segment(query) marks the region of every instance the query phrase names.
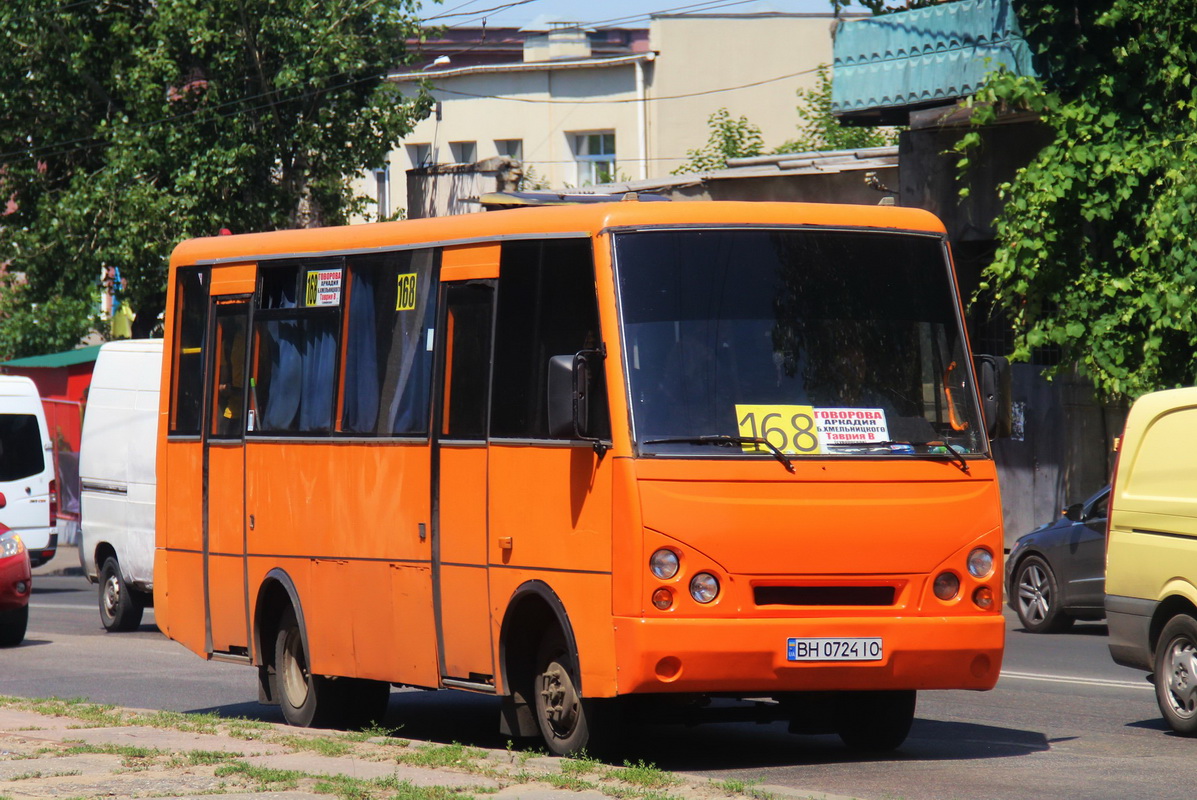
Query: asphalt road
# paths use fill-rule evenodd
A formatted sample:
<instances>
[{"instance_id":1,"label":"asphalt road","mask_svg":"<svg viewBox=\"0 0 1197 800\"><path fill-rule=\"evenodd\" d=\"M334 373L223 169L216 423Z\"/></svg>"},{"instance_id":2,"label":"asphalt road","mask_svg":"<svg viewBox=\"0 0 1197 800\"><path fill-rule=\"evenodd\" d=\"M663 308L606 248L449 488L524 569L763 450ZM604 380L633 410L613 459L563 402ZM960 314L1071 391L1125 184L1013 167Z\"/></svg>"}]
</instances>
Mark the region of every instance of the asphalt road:
<instances>
[{"instance_id":1,"label":"asphalt road","mask_svg":"<svg viewBox=\"0 0 1197 800\"><path fill-rule=\"evenodd\" d=\"M1017 798L1189 798L1197 741L1172 735L1162 722L1144 674L1116 666L1108 656L1104 624L1082 623L1066 634L1034 635L1023 632L1009 612L1007 650L1002 679L993 692L921 692L912 735L898 752L877 758L853 756L832 736L790 736L783 725L721 724L692 727L653 725L641 730L633 756L663 768L690 774L877 800L977 800ZM22 648L0 652L0 695L82 697L96 702L184 711L216 711L222 714L281 721L277 709L257 705L254 670L244 666L204 661L158 634L150 611L138 632L107 635L100 626L93 587L79 576L36 577L29 634ZM394 691L386 724L407 737L502 748L507 741L498 734L495 699L461 693Z\"/></svg>"}]
</instances>

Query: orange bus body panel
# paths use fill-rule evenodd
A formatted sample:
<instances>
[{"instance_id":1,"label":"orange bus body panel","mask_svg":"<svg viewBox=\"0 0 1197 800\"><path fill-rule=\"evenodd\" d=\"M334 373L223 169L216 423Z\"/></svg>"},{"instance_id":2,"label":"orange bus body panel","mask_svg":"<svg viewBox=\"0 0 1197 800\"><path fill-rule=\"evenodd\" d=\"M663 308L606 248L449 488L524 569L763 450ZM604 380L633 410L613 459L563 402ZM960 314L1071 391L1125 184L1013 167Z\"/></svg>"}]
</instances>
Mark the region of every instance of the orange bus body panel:
<instances>
[{"instance_id":1,"label":"orange bus body panel","mask_svg":"<svg viewBox=\"0 0 1197 800\"><path fill-rule=\"evenodd\" d=\"M465 679L471 674L494 675L487 572L487 487L488 449L483 446L460 446L446 445L441 450L439 515L441 603L442 622L445 632L444 654L446 675Z\"/></svg>"},{"instance_id":2,"label":"orange bus body panel","mask_svg":"<svg viewBox=\"0 0 1197 800\"><path fill-rule=\"evenodd\" d=\"M491 279L499 277L500 257L500 245L496 243L486 243L446 247L443 251L441 267L441 282L469 280Z\"/></svg>"},{"instance_id":3,"label":"orange bus body panel","mask_svg":"<svg viewBox=\"0 0 1197 800\"><path fill-rule=\"evenodd\" d=\"M489 497L491 538L489 546L492 622L497 658L498 629L513 593L527 581L548 582L568 611L576 637L588 645L579 652L582 680L588 691L604 696L614 693L614 643L611 624L611 595L612 543L611 524L613 459L609 455L600 460L590 446L548 447L498 443L492 443Z\"/></svg>"},{"instance_id":4,"label":"orange bus body panel","mask_svg":"<svg viewBox=\"0 0 1197 800\"><path fill-rule=\"evenodd\" d=\"M247 264L230 264L217 267L212 270L210 295L214 297L223 295L250 294L254 292L256 287L256 263Z\"/></svg>"},{"instance_id":5,"label":"orange bus body panel","mask_svg":"<svg viewBox=\"0 0 1197 800\"><path fill-rule=\"evenodd\" d=\"M251 609L257 606L256 591L269 569L281 569L293 581L303 604L302 610L312 648L311 667L322 674L365 674L374 677L393 674L397 663L406 663L412 671L402 676L414 684L435 685L435 649L425 637L430 625L420 624L411 607L431 614L430 542L420 540L420 525L428 521L428 447L426 443L372 443L251 442L246 445L246 513L255 521L249 535ZM403 658L396 662L395 643L402 642ZM402 598L399 615L395 613L395 598Z\"/></svg>"}]
</instances>

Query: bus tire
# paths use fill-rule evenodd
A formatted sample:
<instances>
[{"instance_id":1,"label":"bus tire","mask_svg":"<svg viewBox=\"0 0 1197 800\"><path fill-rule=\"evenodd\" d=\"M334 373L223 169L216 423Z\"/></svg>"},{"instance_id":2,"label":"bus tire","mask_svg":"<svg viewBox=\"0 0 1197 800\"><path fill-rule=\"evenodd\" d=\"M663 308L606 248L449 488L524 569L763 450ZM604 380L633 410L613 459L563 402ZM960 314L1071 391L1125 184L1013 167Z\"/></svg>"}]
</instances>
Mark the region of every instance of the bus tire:
<instances>
[{"instance_id":1,"label":"bus tire","mask_svg":"<svg viewBox=\"0 0 1197 800\"><path fill-rule=\"evenodd\" d=\"M313 675L309 668L303 634L293 609L288 606L279 620L274 650L274 659L279 705L288 724L298 727L331 727L339 710L333 682L323 676Z\"/></svg>"},{"instance_id":2,"label":"bus tire","mask_svg":"<svg viewBox=\"0 0 1197 800\"><path fill-rule=\"evenodd\" d=\"M98 599L101 621L105 629L110 632L125 632L137 629L141 624L144 608L124 581L116 558L111 556L106 558L101 568L98 589Z\"/></svg>"},{"instance_id":3,"label":"bus tire","mask_svg":"<svg viewBox=\"0 0 1197 800\"><path fill-rule=\"evenodd\" d=\"M575 657L569 652L564 636L555 628L543 637L537 651L535 673L534 698L536 719L543 738L550 752L559 756L574 755L584 751L592 755L602 748L598 724L606 709L601 702L584 699L579 692L579 669Z\"/></svg>"},{"instance_id":4,"label":"bus tire","mask_svg":"<svg viewBox=\"0 0 1197 800\"><path fill-rule=\"evenodd\" d=\"M1173 731L1189 737L1197 734L1197 620L1187 614L1178 614L1170 619L1162 630L1156 650L1154 661L1155 686L1157 702L1164 718Z\"/></svg>"},{"instance_id":5,"label":"bus tire","mask_svg":"<svg viewBox=\"0 0 1197 800\"><path fill-rule=\"evenodd\" d=\"M22 642L26 634L28 619L28 605L6 611L0 611L0 647L15 647Z\"/></svg>"},{"instance_id":6,"label":"bus tire","mask_svg":"<svg viewBox=\"0 0 1197 800\"><path fill-rule=\"evenodd\" d=\"M884 752L894 750L906 740L913 721L916 702L916 692L912 690L891 690L887 691L866 691L846 692L841 695L838 712L839 718L837 733L845 744L851 749L864 752Z\"/></svg>"}]
</instances>

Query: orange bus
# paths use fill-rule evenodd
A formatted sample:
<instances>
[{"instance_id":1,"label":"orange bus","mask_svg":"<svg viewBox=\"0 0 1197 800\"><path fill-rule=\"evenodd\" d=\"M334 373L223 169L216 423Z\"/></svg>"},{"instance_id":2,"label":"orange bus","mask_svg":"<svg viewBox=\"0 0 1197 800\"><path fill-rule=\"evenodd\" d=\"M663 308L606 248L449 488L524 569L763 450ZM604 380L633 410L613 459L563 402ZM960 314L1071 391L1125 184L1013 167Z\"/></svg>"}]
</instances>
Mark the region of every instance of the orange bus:
<instances>
[{"instance_id":1,"label":"orange bus","mask_svg":"<svg viewBox=\"0 0 1197 800\"><path fill-rule=\"evenodd\" d=\"M510 210L444 218L208 238L182 242L171 257L159 441L155 594L157 623L165 634L205 658L256 665L261 702L278 703L293 725L355 725L382 718L391 686L458 689L501 697L500 726L510 736L542 736L554 753L592 751L629 716L664 719L682 709L749 710L803 732L837 732L850 747L889 750L905 740L920 689L991 689L1003 655L1001 502L984 419L993 419L1003 367L985 362L979 391L943 226L922 210L840 205L633 201Z\"/></svg>"}]
</instances>

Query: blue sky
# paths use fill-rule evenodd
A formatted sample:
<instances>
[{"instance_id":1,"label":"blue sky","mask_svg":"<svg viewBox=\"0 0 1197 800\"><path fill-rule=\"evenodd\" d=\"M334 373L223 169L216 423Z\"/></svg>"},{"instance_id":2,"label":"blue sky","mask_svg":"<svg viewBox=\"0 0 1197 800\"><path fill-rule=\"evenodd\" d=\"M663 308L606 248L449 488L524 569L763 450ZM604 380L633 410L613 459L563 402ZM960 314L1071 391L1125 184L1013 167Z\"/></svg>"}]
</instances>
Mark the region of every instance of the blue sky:
<instances>
[{"instance_id":1,"label":"blue sky","mask_svg":"<svg viewBox=\"0 0 1197 800\"><path fill-rule=\"evenodd\" d=\"M651 13L749 13L769 11L792 12L831 12L830 0L684 0L444 0L440 4L424 0L420 16L432 23L449 25L476 26L485 21L488 26L519 27L539 21L568 21L615 27L647 27Z\"/></svg>"}]
</instances>

